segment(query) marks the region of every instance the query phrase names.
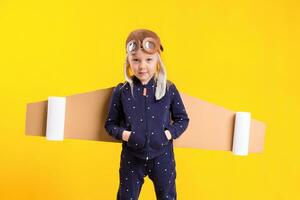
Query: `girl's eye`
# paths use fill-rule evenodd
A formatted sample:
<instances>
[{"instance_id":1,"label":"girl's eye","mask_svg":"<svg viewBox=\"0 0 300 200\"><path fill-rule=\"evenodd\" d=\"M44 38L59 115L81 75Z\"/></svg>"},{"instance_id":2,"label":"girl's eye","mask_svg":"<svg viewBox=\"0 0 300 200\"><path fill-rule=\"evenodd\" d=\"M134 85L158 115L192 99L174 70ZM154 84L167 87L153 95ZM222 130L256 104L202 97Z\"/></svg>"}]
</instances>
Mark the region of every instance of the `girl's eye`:
<instances>
[{"instance_id":1,"label":"girl's eye","mask_svg":"<svg viewBox=\"0 0 300 200\"><path fill-rule=\"evenodd\" d=\"M147 61L152 61L152 58L148 58Z\"/></svg>"},{"instance_id":2,"label":"girl's eye","mask_svg":"<svg viewBox=\"0 0 300 200\"><path fill-rule=\"evenodd\" d=\"M133 59L134 62L137 62L139 60L137 59Z\"/></svg>"}]
</instances>

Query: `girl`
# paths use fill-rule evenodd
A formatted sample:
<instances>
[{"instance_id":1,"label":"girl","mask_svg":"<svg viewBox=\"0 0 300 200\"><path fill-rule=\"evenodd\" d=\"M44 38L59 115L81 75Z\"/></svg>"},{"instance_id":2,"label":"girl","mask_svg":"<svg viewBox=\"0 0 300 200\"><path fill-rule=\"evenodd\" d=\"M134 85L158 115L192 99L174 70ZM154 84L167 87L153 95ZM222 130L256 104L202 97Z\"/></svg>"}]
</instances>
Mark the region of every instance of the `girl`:
<instances>
[{"instance_id":1,"label":"girl","mask_svg":"<svg viewBox=\"0 0 300 200\"><path fill-rule=\"evenodd\" d=\"M114 89L110 102L108 115L105 124L105 128L110 135L118 140L122 140L122 149L120 161L119 176L119 187L117 195L117 200L137 200L144 182L144 178L148 175L154 185L156 198L160 200L167 199L177 200L175 178L176 180L175 158L173 148L173 140L178 138L188 127L189 119L180 95L174 83L168 80L167 81L165 68L161 59L160 55L163 50L160 40L157 34L152 31L144 29L139 29L130 33L126 41L126 61L124 67L125 77L126 81L117 85ZM170 115L173 122L171 124Z\"/></svg>"}]
</instances>

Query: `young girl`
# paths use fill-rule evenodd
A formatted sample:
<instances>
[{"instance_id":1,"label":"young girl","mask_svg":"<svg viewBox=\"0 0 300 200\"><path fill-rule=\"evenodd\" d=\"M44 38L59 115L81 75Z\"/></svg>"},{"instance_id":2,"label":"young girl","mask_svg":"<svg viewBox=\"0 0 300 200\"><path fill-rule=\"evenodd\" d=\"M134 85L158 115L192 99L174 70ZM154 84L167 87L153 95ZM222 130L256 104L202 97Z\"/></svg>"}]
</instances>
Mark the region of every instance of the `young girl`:
<instances>
[{"instance_id":1,"label":"young girl","mask_svg":"<svg viewBox=\"0 0 300 200\"><path fill-rule=\"evenodd\" d=\"M175 160L173 148L173 140L179 137L188 127L189 119L180 95L174 83L168 80L167 81L165 68L161 59L160 55L163 50L160 40L157 34L152 31L144 29L139 29L130 33L126 41L126 62L124 66L125 79L125 83L120 83L114 88L109 107L109 112L105 124L105 128L110 135L115 138L122 141L122 149L120 161L119 176L119 187L117 195L117 200L137 200L144 182L144 178L148 175L154 185L155 189L156 198L160 200L165 199L176 199L177 197L175 180L176 178Z\"/></svg>"}]
</instances>

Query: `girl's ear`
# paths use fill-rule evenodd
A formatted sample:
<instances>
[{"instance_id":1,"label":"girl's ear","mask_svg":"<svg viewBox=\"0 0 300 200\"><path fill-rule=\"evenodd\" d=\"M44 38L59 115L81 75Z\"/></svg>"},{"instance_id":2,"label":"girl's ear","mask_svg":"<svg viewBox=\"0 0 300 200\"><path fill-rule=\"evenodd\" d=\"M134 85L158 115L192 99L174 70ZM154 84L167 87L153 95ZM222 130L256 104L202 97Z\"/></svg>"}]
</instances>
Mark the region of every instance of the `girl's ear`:
<instances>
[{"instance_id":1,"label":"girl's ear","mask_svg":"<svg viewBox=\"0 0 300 200\"><path fill-rule=\"evenodd\" d=\"M155 73L156 78L157 78L159 73L160 67L159 63L157 63Z\"/></svg>"},{"instance_id":2,"label":"girl's ear","mask_svg":"<svg viewBox=\"0 0 300 200\"><path fill-rule=\"evenodd\" d=\"M160 66L158 62L156 65L156 72L158 73L160 69Z\"/></svg>"},{"instance_id":3,"label":"girl's ear","mask_svg":"<svg viewBox=\"0 0 300 200\"><path fill-rule=\"evenodd\" d=\"M128 70L125 70L129 73L127 73L128 77L132 77L134 75L133 71L132 71L129 63L127 63L126 68Z\"/></svg>"}]
</instances>

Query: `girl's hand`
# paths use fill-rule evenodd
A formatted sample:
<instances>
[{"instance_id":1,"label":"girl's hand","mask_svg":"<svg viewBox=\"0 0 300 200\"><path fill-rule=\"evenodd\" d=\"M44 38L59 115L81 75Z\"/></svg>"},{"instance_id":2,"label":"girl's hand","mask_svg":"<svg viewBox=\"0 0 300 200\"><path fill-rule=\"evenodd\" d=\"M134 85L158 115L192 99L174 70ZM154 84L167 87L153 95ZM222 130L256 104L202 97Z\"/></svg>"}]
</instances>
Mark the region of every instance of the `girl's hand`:
<instances>
[{"instance_id":1,"label":"girl's hand","mask_svg":"<svg viewBox=\"0 0 300 200\"><path fill-rule=\"evenodd\" d=\"M124 130L122 134L122 138L124 141L128 141L129 138L131 134L131 131L128 131Z\"/></svg>"},{"instance_id":2,"label":"girl's hand","mask_svg":"<svg viewBox=\"0 0 300 200\"><path fill-rule=\"evenodd\" d=\"M165 130L164 133L165 131L166 136L168 139L169 141L172 137L172 136L169 130Z\"/></svg>"}]
</instances>

